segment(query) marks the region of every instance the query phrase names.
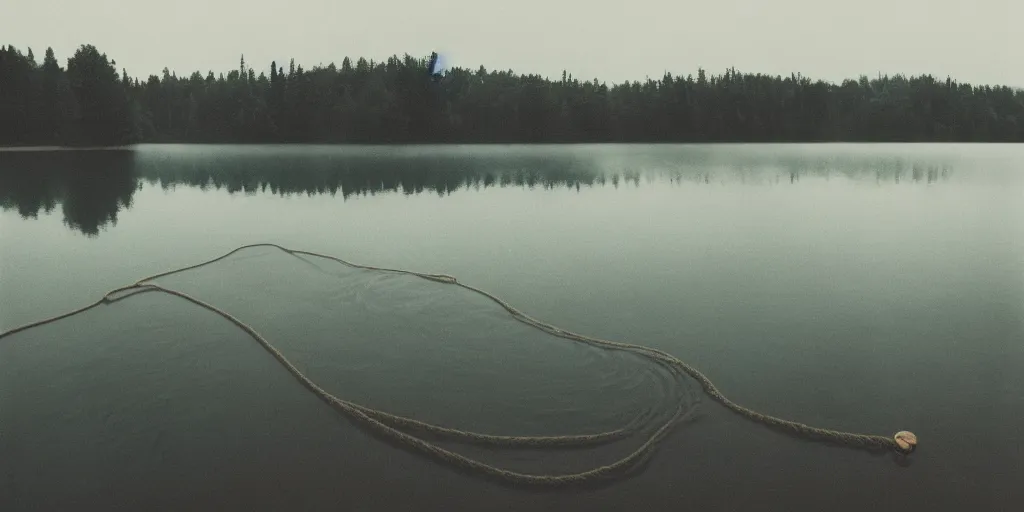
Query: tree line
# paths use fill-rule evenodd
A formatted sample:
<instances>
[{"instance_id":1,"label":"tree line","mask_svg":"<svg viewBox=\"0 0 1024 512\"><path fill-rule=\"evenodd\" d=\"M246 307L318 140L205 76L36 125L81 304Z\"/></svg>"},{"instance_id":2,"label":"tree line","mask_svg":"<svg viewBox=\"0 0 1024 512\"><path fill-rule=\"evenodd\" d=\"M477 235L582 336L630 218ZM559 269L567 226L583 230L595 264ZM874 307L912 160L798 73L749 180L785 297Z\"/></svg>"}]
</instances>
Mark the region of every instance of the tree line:
<instances>
[{"instance_id":1,"label":"tree line","mask_svg":"<svg viewBox=\"0 0 1024 512\"><path fill-rule=\"evenodd\" d=\"M672 76L609 85L596 79L582 81L566 73L554 80L533 74L456 67L439 76L429 72L429 58L393 56L383 61L344 58L341 63L307 69L291 60L286 66L271 62L268 75L249 66L242 56L238 68L222 74L194 72L186 78L167 69L142 81L117 70L116 62L92 45L82 45L62 68L50 48L39 65L33 52L0 45L0 145L119 145L140 142L249 143L271 142L386 143L756 142L864 141L869 142L1024 142L1024 91L1004 86L975 85L929 76L863 76L837 84L793 74L787 77L745 73L730 69L716 76L699 69L696 76Z\"/></svg>"}]
</instances>

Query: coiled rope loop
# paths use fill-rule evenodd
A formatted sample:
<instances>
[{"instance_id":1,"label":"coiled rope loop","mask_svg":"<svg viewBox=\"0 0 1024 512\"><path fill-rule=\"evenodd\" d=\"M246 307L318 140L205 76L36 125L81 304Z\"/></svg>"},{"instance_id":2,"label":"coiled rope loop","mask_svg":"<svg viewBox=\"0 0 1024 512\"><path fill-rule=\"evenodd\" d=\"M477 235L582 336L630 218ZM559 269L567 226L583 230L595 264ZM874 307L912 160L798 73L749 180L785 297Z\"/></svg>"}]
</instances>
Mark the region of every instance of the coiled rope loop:
<instances>
[{"instance_id":1,"label":"coiled rope loop","mask_svg":"<svg viewBox=\"0 0 1024 512\"><path fill-rule=\"evenodd\" d=\"M689 417L694 411L680 403L674 413L633 452L607 465L576 473L549 475L526 474L499 468L454 452L403 431L398 428L427 432L450 440L513 448L572 447L601 445L622 439L638 428L638 419L617 430L590 434L555 436L501 436L467 431L432 424L378 410L339 398L322 388L297 368L279 350L252 327L224 310L185 293L153 283L156 279L206 266L222 260L241 250L258 247L273 247L293 256L305 255L334 261L353 268L409 275L445 284L455 285L489 298L510 313L516 320L554 336L608 349L630 352L647 358L680 376L686 375L698 381L706 394L727 408L747 418L804 438L869 450L894 450L901 453L911 453L916 447L917 439L911 432L901 431L893 437L852 433L814 427L757 412L737 404L723 395L708 377L690 365L666 352L645 346L601 339L572 332L533 318L491 293L460 282L452 276L378 267L353 263L334 256L286 248L270 242L241 246L221 256L196 264L144 277L132 284L112 290L92 304L0 333L0 339L81 313L100 305L113 303L139 293L160 292L176 296L217 314L236 325L256 341L305 387L324 401L360 423L400 444L425 454L437 460L510 483L551 486L583 483L624 473L645 461L674 425Z\"/></svg>"}]
</instances>

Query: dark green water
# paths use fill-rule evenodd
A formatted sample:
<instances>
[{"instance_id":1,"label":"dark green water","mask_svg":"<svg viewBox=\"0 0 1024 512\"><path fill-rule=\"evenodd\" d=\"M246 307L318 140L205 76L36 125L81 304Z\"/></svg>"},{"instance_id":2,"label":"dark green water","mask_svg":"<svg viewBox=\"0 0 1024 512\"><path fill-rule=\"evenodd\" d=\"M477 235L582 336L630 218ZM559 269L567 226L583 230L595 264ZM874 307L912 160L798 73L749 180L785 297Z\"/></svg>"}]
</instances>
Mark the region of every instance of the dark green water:
<instances>
[{"instance_id":1,"label":"dark green water","mask_svg":"<svg viewBox=\"0 0 1024 512\"><path fill-rule=\"evenodd\" d=\"M448 273L498 295L535 316L571 330L663 349L702 369L730 398L757 410L822 427L887 435L906 428L919 434L922 447L907 461L794 439L744 420L704 398L694 421L678 426L639 475L599 488L541 491L506 487L452 470L369 435L310 395L254 343L224 320L172 297L145 294L0 341L0 510L78 509L399 510L1013 510L1024 504L1024 242L1024 147L995 145L725 145L721 146L409 147L144 146L132 152L0 152L0 330L76 308L145 275L194 263L248 243L272 242L375 265ZM674 393L659 370L639 359L580 346L529 330L486 301L443 285L291 258L270 249L252 249L214 266L159 281L215 303L260 329L312 377L343 398L454 427L509 434L558 434L613 429L638 414L659 412ZM607 463L636 446L628 443L590 452L501 452L459 447L466 454L524 472L564 472Z\"/></svg>"}]
</instances>

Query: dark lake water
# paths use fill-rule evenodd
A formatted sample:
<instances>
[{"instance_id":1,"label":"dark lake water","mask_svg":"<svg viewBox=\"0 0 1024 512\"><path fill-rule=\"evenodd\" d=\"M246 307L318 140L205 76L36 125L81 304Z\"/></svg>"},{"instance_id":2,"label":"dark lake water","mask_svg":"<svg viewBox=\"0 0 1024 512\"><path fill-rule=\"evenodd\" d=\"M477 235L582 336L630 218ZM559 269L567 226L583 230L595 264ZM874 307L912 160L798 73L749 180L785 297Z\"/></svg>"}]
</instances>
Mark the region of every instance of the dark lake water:
<instances>
[{"instance_id":1,"label":"dark lake water","mask_svg":"<svg viewBox=\"0 0 1024 512\"><path fill-rule=\"evenodd\" d=\"M509 486L458 471L375 436L315 398L251 339L224 319L170 295L143 294L0 340L0 511L27 510L1018 510L1024 503L1024 196L1024 147L1004 145L641 145L617 146L320 147L316 146L142 146L132 151L0 152L0 331L83 306L143 276L213 258L241 245L266 242L338 256L358 263L449 274L497 295L531 315L576 332L663 349L704 371L731 399L756 410L821 427L888 436L905 428L920 436L920 449L906 460L798 439L744 419L703 396L692 419L676 426L642 470L605 485L549 491ZM253 248L208 267L157 280L221 307L256 328L320 385L346 400L448 426L496 434L553 435L615 430L638 415L659 415L678 400L677 386L649 361L552 337L518 323L495 304L461 289L412 277L352 269L327 260L294 258L272 248ZM636 448L643 435L593 450L511 451L450 444L444 446L495 465L527 473L562 473L606 464ZM683 391L701 397L700 386L688 380Z\"/></svg>"}]
</instances>

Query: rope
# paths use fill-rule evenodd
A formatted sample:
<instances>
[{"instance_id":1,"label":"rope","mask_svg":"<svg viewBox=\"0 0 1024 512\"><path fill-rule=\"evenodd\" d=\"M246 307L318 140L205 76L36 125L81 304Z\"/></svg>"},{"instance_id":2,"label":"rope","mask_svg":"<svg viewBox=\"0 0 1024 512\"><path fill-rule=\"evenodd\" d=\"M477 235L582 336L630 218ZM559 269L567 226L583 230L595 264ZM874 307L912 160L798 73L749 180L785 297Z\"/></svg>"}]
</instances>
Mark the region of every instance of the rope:
<instances>
[{"instance_id":1,"label":"rope","mask_svg":"<svg viewBox=\"0 0 1024 512\"><path fill-rule=\"evenodd\" d=\"M676 376L688 375L699 382L705 393L729 409L747 418L803 438L870 450L893 450L909 454L916 446L916 435L902 431L892 438L819 428L760 413L739 405L725 397L703 373L681 360L663 351L645 346L601 339L572 332L533 318L493 294L460 282L448 274L434 274L357 264L329 255L286 248L269 242L241 246L221 256L200 263L147 276L130 285L112 290L94 303L63 314L34 322L0 333L0 339L82 313L102 304L110 304L140 293L159 292L176 296L217 314L236 325L256 341L304 386L319 398L360 423L404 446L414 449L440 461L510 483L551 486L582 483L611 476L639 466L648 458L674 425L690 417L695 410L680 403L672 416L650 435L642 445L629 454L607 465L576 473L552 475L533 475L502 469L448 450L397 429L404 428L427 432L452 440L504 447L558 447L591 446L609 443L626 437L637 428L638 419L617 430L591 434L555 436L502 436L467 431L436 425L370 408L335 396L318 385L299 370L272 344L249 325L225 311L188 294L153 283L155 279L200 268L220 261L241 250L258 247L273 247L293 256L305 255L331 260L353 268L415 276L440 283L455 285L484 296L501 306L517 320L551 335L608 349L624 351L643 356L669 369Z\"/></svg>"}]
</instances>

